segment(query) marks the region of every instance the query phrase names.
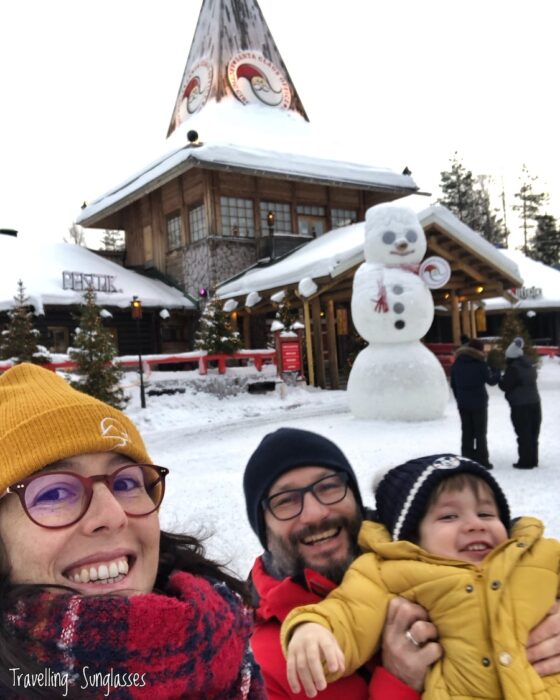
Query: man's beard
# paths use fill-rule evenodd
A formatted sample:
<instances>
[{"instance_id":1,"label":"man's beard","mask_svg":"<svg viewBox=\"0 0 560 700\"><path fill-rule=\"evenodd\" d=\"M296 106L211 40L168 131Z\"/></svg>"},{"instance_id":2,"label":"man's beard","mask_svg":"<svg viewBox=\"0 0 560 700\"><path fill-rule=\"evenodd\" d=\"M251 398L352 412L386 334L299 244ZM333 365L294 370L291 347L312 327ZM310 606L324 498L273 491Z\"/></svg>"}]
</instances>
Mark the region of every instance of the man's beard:
<instances>
[{"instance_id":1,"label":"man's beard","mask_svg":"<svg viewBox=\"0 0 560 700\"><path fill-rule=\"evenodd\" d=\"M267 540L268 550L265 554L265 564L269 573L276 578L296 577L303 573L305 568L311 569L319 573L338 585L341 581L348 567L359 553L357 538L363 519L360 513L356 512L352 518L341 516L322 521L320 524L307 526L285 538L280 537L267 528ZM297 546L302 539L323 532L332 528L341 528L346 531L349 539L348 550L342 557L320 564L308 562Z\"/></svg>"}]
</instances>

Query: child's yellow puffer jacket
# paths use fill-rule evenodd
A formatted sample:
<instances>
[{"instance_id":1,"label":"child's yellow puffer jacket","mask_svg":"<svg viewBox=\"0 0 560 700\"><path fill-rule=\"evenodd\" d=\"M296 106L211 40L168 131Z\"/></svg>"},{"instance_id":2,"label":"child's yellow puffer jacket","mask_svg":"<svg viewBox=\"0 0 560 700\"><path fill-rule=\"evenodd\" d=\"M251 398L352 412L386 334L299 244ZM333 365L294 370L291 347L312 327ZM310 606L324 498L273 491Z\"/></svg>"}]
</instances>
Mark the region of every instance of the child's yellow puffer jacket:
<instances>
[{"instance_id":1,"label":"child's yellow puffer jacket","mask_svg":"<svg viewBox=\"0 0 560 700\"><path fill-rule=\"evenodd\" d=\"M534 518L522 518L515 523L509 540L498 547L479 565L448 560L429 554L416 545L403 541L392 542L386 529L378 523L365 522L360 533L359 543L364 553L350 567L340 587L334 590L322 603L292 610L281 629L283 646L296 625L308 621L319 622L333 631L345 654L347 675L362 666L378 649L391 594L402 596L424 607L437 628L445 656L430 669L423 697L430 700L497 700L560 699L560 674L541 679L527 661L525 649L529 631L543 619L559 595L560 542L543 538L543 524Z\"/></svg>"}]
</instances>

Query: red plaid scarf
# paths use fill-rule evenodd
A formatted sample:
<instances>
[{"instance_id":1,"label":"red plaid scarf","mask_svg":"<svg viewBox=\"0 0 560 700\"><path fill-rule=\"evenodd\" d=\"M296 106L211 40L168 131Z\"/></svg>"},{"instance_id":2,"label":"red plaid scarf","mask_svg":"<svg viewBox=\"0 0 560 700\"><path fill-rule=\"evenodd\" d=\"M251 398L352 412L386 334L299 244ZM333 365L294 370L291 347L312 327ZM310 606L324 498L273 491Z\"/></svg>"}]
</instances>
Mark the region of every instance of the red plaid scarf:
<instances>
[{"instance_id":1,"label":"red plaid scarf","mask_svg":"<svg viewBox=\"0 0 560 700\"><path fill-rule=\"evenodd\" d=\"M53 696L64 697L63 678L69 678L71 687L83 688L83 698L108 698L115 700L258 700L266 697L259 669L254 660L249 644L252 627L252 613L225 584L176 571L170 578L166 595L148 594L129 597L59 595L43 594L21 603L7 621L15 638L44 671L44 677L35 679L35 686L53 690ZM22 679L17 682L14 676L14 687L0 692L0 698L26 698Z\"/></svg>"}]
</instances>

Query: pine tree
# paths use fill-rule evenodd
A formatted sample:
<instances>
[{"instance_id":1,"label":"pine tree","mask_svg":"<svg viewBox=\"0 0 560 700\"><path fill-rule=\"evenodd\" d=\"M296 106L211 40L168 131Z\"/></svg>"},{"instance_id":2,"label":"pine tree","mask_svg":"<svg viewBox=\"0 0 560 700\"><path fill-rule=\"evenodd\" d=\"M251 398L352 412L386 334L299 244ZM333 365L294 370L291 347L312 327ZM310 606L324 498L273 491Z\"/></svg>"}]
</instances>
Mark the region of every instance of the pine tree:
<instances>
[{"instance_id":1,"label":"pine tree","mask_svg":"<svg viewBox=\"0 0 560 700\"><path fill-rule=\"evenodd\" d=\"M534 186L539 178L530 175L526 165L523 165L522 172L520 179L521 183L519 191L513 195L520 200L518 204L513 205L513 209L519 212L522 225L524 238L523 251L526 255L530 253L528 245L529 241L528 234L533 225L540 213L541 206L548 201L548 194L543 192L536 192Z\"/></svg>"},{"instance_id":2,"label":"pine tree","mask_svg":"<svg viewBox=\"0 0 560 700\"><path fill-rule=\"evenodd\" d=\"M65 242L67 242L82 246L85 246L86 243L83 228L75 223L73 223L71 227L68 229L69 233L69 240L64 238Z\"/></svg>"},{"instance_id":3,"label":"pine tree","mask_svg":"<svg viewBox=\"0 0 560 700\"><path fill-rule=\"evenodd\" d=\"M29 299L25 293L25 288L21 279L18 282L18 291L14 299L14 307L8 312L9 322L7 327L0 336L0 358L11 360L15 363L30 362L36 364L43 364L50 361L50 355L44 346L38 345L39 331L33 327L33 314L30 310Z\"/></svg>"},{"instance_id":4,"label":"pine tree","mask_svg":"<svg viewBox=\"0 0 560 700\"><path fill-rule=\"evenodd\" d=\"M106 229L101 240L101 243L104 250L111 250L115 251L124 249L124 242L122 234L119 230L112 230Z\"/></svg>"},{"instance_id":5,"label":"pine tree","mask_svg":"<svg viewBox=\"0 0 560 700\"><path fill-rule=\"evenodd\" d=\"M505 365L505 352L508 347L513 341L515 337L522 337L524 340L524 354L528 356L531 361L535 363L539 363L539 356L535 349L530 336L519 314L514 311L506 313L500 332L501 337L496 347L501 359L500 367Z\"/></svg>"},{"instance_id":6,"label":"pine tree","mask_svg":"<svg viewBox=\"0 0 560 700\"><path fill-rule=\"evenodd\" d=\"M275 317L276 320L283 324L285 330L289 332L292 328L292 325L299 320L299 312L291 306L289 299L284 299L279 305Z\"/></svg>"},{"instance_id":7,"label":"pine tree","mask_svg":"<svg viewBox=\"0 0 560 700\"><path fill-rule=\"evenodd\" d=\"M474 177L472 172L464 167L456 152L451 160L451 169L447 171L442 171L440 185L443 195L438 201L452 211L462 222L481 235L494 245L503 246L507 238L507 230L502 220L497 217L496 210L491 205L490 195L487 189L484 176Z\"/></svg>"},{"instance_id":8,"label":"pine tree","mask_svg":"<svg viewBox=\"0 0 560 700\"><path fill-rule=\"evenodd\" d=\"M76 330L73 347L69 349L69 358L76 362L76 373L81 378L70 383L75 388L99 399L119 409L123 408L127 400L120 386L120 382L123 373L121 368L113 362L117 352L110 330L104 327L100 313L96 303L96 293L90 288L85 292L79 320L79 326Z\"/></svg>"},{"instance_id":9,"label":"pine tree","mask_svg":"<svg viewBox=\"0 0 560 700\"><path fill-rule=\"evenodd\" d=\"M528 253L531 258L552 266L560 263L560 230L554 217L548 214L536 216L537 226L535 233L530 242Z\"/></svg>"},{"instance_id":10,"label":"pine tree","mask_svg":"<svg viewBox=\"0 0 560 700\"><path fill-rule=\"evenodd\" d=\"M241 348L242 343L238 332L232 330L229 314L223 310L223 302L214 296L209 299L201 315L199 323L199 327L195 335L195 349L204 350L211 354L231 354Z\"/></svg>"}]
</instances>

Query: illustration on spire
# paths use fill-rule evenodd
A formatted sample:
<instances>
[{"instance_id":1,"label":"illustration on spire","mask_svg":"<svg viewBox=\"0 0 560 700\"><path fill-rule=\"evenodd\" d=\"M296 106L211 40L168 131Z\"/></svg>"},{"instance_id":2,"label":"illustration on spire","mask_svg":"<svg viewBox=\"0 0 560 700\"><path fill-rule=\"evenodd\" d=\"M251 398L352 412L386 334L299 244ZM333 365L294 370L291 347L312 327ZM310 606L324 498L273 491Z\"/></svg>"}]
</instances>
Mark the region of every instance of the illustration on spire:
<instances>
[{"instance_id":1,"label":"illustration on spire","mask_svg":"<svg viewBox=\"0 0 560 700\"><path fill-rule=\"evenodd\" d=\"M307 115L256 0L203 0L191 47L171 118L167 136L192 115L198 112L211 100L218 102L229 95L244 104L258 104L277 109L296 111L308 122Z\"/></svg>"}]
</instances>

